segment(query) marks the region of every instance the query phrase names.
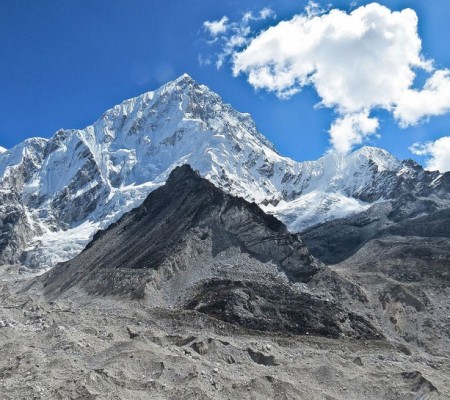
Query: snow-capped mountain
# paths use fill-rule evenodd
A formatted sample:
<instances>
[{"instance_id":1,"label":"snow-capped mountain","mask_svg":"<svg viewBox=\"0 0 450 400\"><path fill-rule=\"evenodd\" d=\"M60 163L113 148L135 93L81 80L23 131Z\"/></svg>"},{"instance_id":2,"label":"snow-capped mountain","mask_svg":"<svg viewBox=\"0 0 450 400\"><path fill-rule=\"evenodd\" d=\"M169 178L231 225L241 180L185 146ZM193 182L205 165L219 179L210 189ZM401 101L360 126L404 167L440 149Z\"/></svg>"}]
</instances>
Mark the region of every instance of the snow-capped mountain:
<instances>
[{"instance_id":1,"label":"snow-capped mountain","mask_svg":"<svg viewBox=\"0 0 450 400\"><path fill-rule=\"evenodd\" d=\"M315 161L297 162L278 154L271 143L258 132L250 115L237 112L206 87L198 84L186 74L158 89L126 101L108 110L92 125L80 130L60 130L50 139L32 138L0 154L0 262L19 263L32 267L50 266L79 254L96 231L111 224L127 211L141 204L150 192L163 184L176 165L189 164L213 183L230 193L255 202L284 221L291 231L297 232L311 225L365 210L374 202L390 199L407 190L419 196L434 196L444 201L449 200L448 179L443 180L441 174L427 172L412 161L401 162L383 149L364 147L347 156L331 153Z\"/></svg>"}]
</instances>

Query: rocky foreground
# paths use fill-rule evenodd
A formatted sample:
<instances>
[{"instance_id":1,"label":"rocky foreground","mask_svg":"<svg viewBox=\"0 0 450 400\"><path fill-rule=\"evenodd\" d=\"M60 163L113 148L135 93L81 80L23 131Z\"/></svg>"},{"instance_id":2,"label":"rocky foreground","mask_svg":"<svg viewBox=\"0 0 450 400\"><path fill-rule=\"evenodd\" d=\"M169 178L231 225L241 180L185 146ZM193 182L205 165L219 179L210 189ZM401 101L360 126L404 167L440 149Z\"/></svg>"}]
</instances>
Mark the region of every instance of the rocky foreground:
<instances>
[{"instance_id":1,"label":"rocky foreground","mask_svg":"<svg viewBox=\"0 0 450 400\"><path fill-rule=\"evenodd\" d=\"M81 296L70 301L60 300L50 302L32 290L16 295L28 282L13 283L1 282L0 335L0 399L278 399L446 399L450 390L450 365L447 353L432 355L421 349L388 340L331 339L318 336L260 332L250 330L211 317L197 311L151 308L140 302Z\"/></svg>"}]
</instances>

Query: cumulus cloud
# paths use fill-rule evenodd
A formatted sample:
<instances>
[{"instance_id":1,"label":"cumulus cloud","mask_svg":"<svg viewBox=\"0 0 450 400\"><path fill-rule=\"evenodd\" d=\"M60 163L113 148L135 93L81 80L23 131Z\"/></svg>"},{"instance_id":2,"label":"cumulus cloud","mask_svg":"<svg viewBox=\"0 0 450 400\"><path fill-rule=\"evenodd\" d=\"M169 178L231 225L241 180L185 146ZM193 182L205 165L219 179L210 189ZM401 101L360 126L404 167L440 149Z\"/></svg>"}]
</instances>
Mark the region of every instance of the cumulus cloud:
<instances>
[{"instance_id":1,"label":"cumulus cloud","mask_svg":"<svg viewBox=\"0 0 450 400\"><path fill-rule=\"evenodd\" d=\"M425 83L423 90L407 90L396 104L394 114L402 126L414 125L424 118L432 116L442 115L450 112L450 70L436 70L433 74Z\"/></svg>"},{"instance_id":2,"label":"cumulus cloud","mask_svg":"<svg viewBox=\"0 0 450 400\"><path fill-rule=\"evenodd\" d=\"M363 112L351 114L346 114L334 121L330 129L330 141L334 149L342 153L348 153L354 145L361 144L366 137L375 133L380 125L376 118L370 118L368 111L363 111Z\"/></svg>"},{"instance_id":3,"label":"cumulus cloud","mask_svg":"<svg viewBox=\"0 0 450 400\"><path fill-rule=\"evenodd\" d=\"M414 154L428 157L426 161L426 168L430 170L437 170L443 172L450 171L450 136L446 136L448 137L443 137L433 142L423 143L415 143L410 149Z\"/></svg>"},{"instance_id":4,"label":"cumulus cloud","mask_svg":"<svg viewBox=\"0 0 450 400\"><path fill-rule=\"evenodd\" d=\"M377 3L360 7L349 13L336 9L324 12L316 2L310 2L304 13L270 27L254 35L249 29L236 37L230 34L224 42L224 50L221 54L220 67L229 56L234 75L245 74L250 84L255 88L273 92L281 98L288 98L297 93L305 86L310 85L314 87L321 99L321 105L336 110L337 117L330 130L331 142L335 149L345 152L375 133L379 125L378 120L371 114L373 110L384 109L390 112L402 127L416 124L429 117L450 112L450 70L434 70L433 61L423 58L421 41L418 32L418 17L412 9L393 11ZM413 88L418 69L430 75L423 88Z\"/></svg>"},{"instance_id":5,"label":"cumulus cloud","mask_svg":"<svg viewBox=\"0 0 450 400\"><path fill-rule=\"evenodd\" d=\"M226 32L228 28L227 24L229 20L228 17L224 16L219 20L213 21L204 21L203 26L208 33L213 37L215 37Z\"/></svg>"}]
</instances>

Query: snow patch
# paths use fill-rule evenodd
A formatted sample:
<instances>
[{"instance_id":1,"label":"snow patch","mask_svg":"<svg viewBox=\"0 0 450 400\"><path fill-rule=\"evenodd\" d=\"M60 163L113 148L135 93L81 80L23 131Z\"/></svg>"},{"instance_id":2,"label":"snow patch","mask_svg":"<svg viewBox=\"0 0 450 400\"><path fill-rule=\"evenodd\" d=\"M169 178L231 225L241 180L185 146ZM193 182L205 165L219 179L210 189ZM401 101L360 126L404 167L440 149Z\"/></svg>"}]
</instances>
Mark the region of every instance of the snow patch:
<instances>
[{"instance_id":1,"label":"snow patch","mask_svg":"<svg viewBox=\"0 0 450 400\"><path fill-rule=\"evenodd\" d=\"M265 211L274 215L286 224L292 232L300 232L311 226L328 221L344 217L367 210L372 205L356 199L348 197L340 193L326 193L319 191L312 191L290 202L283 201L275 207L264 207Z\"/></svg>"}]
</instances>

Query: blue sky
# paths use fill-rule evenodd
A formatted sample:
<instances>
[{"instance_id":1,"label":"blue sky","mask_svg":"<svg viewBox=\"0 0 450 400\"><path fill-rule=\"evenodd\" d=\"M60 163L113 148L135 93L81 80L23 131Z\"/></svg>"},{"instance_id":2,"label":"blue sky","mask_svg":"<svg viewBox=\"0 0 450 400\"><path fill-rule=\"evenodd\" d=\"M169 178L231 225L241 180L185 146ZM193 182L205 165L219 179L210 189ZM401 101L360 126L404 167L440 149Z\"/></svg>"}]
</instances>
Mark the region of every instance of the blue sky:
<instances>
[{"instance_id":1,"label":"blue sky","mask_svg":"<svg viewBox=\"0 0 450 400\"><path fill-rule=\"evenodd\" d=\"M211 38L202 26L205 21L216 21L227 15L231 23L240 21L244 13L250 11L255 15L265 7L270 7L277 15L262 21L253 21L251 27L254 34L304 11L307 1L291 0L266 1L262 0L217 1L209 0L173 0L164 2L156 0L93 0L86 2L75 0L1 0L0 8L0 145L8 148L29 137L36 136L51 137L58 128L82 128L93 122L108 108L126 99L156 88L162 84L186 72L199 82L207 85L240 111L251 113L260 131L270 139L281 153L297 160L316 159L330 147L328 131L337 117L337 110L329 107L314 108L321 99L312 86L303 87L300 93L284 100L263 89L256 90L249 84L245 72L234 78L229 60L219 70L213 65L221 44L207 44ZM419 19L419 35L422 41L422 53L426 59L433 59L436 70L450 68L450 26L447 19L450 14L450 2L438 0L424 0L381 1L377 2L393 10L414 9ZM400 158L413 158L423 163L423 156L411 154L409 147L418 142L422 143L450 135L450 114L431 117L427 122L401 129L389 111L375 109L373 113L379 120L378 136L371 135L364 143L385 148ZM361 0L350 6L351 1L333 1L333 7L349 11L369 3ZM212 65L201 65L199 58L213 60ZM420 73L415 83L420 86L426 78Z\"/></svg>"}]
</instances>

